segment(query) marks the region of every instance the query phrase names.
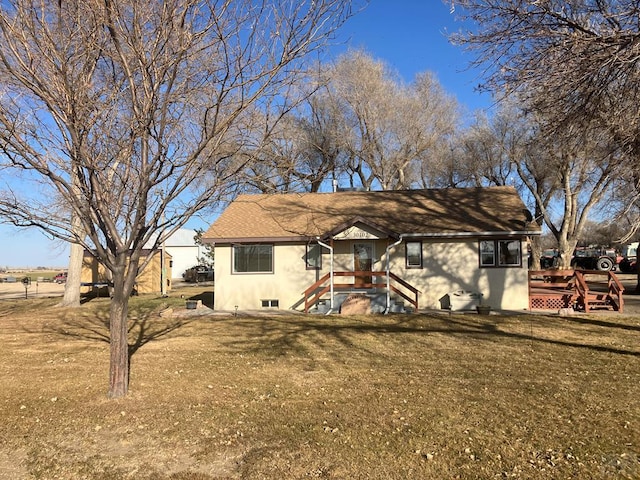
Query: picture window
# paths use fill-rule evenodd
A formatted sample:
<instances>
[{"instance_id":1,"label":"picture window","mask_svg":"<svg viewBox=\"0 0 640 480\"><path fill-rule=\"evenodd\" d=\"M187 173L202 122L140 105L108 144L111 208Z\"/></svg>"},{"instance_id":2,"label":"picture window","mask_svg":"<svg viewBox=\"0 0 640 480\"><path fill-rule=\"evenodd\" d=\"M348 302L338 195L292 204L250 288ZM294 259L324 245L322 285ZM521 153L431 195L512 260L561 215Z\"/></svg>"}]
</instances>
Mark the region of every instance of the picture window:
<instances>
[{"instance_id":1,"label":"picture window","mask_svg":"<svg viewBox=\"0 0 640 480\"><path fill-rule=\"evenodd\" d=\"M254 245L235 245L233 248L233 273L273 273L273 245L256 244Z\"/></svg>"}]
</instances>

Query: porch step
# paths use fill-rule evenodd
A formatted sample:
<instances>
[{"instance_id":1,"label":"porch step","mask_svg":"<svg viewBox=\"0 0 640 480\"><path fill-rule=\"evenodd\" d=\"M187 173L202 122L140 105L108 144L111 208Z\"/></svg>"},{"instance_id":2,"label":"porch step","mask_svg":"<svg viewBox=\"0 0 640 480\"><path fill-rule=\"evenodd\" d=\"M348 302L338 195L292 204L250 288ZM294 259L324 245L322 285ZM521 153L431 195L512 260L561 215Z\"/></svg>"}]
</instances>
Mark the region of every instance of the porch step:
<instances>
[{"instance_id":1,"label":"porch step","mask_svg":"<svg viewBox=\"0 0 640 480\"><path fill-rule=\"evenodd\" d=\"M584 300L588 305L588 309L601 309L614 310L614 306L609 295L605 293L589 293Z\"/></svg>"},{"instance_id":2,"label":"porch step","mask_svg":"<svg viewBox=\"0 0 640 480\"><path fill-rule=\"evenodd\" d=\"M357 293L367 296L371 301L371 309L372 313L383 313L386 309L386 292L341 292L334 295L334 309L332 313L339 313L341 305L350 294ZM390 313L407 313L411 310L405 306L403 301L392 296L391 299L391 304ZM320 300L315 308L311 309L309 313L325 314L329 311L330 305L330 298L327 297Z\"/></svg>"}]
</instances>

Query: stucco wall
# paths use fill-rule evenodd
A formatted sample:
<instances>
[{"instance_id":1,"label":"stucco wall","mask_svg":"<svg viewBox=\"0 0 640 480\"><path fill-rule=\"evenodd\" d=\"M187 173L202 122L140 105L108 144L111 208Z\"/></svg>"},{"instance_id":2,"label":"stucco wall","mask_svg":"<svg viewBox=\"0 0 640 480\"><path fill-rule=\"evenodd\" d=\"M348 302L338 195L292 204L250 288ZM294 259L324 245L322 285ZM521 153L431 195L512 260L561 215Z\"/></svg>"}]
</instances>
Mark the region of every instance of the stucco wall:
<instances>
[{"instance_id":1,"label":"stucco wall","mask_svg":"<svg viewBox=\"0 0 640 480\"><path fill-rule=\"evenodd\" d=\"M214 305L215 310L228 310L233 311L236 307L240 310L262 309L262 300L273 299L279 300L279 309L304 309L297 304L301 301L303 291L315 282L322 274L316 270L306 270L305 263L305 245L275 245L273 253L274 273L232 273L232 246L215 246L216 270Z\"/></svg>"},{"instance_id":2,"label":"stucco wall","mask_svg":"<svg viewBox=\"0 0 640 480\"><path fill-rule=\"evenodd\" d=\"M396 272L403 272L403 278L421 290L419 297L420 308L440 308L442 298L449 293L458 290L482 293L484 302L496 309L521 310L528 308L528 294L526 261L522 260L522 267L496 268L479 268L478 247L478 240L469 240L465 241L422 241L423 269L405 269L404 244L397 246L391 257L391 271Z\"/></svg>"},{"instance_id":3,"label":"stucco wall","mask_svg":"<svg viewBox=\"0 0 640 480\"><path fill-rule=\"evenodd\" d=\"M522 310L528 308L527 268L523 260L523 267L501 268L479 268L477 240L459 241L423 241L423 269L406 269L404 244L394 247L391 253L391 270L420 290L419 299L419 308L440 308L440 301L447 293L459 290L483 293L484 301L496 309ZM262 274L231 274L232 246L215 246L216 265L215 310L232 310L262 309L262 299L278 299L280 309L304 310L303 291L329 270L329 252L323 248L322 270L305 270L305 245L276 245L273 252L274 272ZM353 267L353 244L367 241L345 240L334 244L334 270L351 271ZM386 240L373 241L373 270L382 271L386 269L385 249L388 244ZM349 283L353 281L352 277L336 279L337 283Z\"/></svg>"}]
</instances>

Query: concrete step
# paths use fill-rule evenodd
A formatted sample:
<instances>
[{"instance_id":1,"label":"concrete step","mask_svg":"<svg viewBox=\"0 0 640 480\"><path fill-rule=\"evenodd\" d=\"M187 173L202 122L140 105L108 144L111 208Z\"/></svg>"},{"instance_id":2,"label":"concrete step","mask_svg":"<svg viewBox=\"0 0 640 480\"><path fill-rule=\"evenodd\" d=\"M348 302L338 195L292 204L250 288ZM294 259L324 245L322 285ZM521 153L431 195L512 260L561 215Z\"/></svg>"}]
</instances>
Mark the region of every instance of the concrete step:
<instances>
[{"instance_id":1,"label":"concrete step","mask_svg":"<svg viewBox=\"0 0 640 480\"><path fill-rule=\"evenodd\" d=\"M348 296L355 293L365 295L370 298L371 304L371 309L372 313L384 313L386 309L386 300L387 302L386 292L374 291L355 291L351 292L341 292L334 294L334 306L333 313L338 313L342 304ZM409 310L405 305L403 300L397 297L392 296L390 300L390 313L405 313ZM330 296L326 296L318 302L317 307L310 310L311 313L315 313L326 314L330 307Z\"/></svg>"}]
</instances>

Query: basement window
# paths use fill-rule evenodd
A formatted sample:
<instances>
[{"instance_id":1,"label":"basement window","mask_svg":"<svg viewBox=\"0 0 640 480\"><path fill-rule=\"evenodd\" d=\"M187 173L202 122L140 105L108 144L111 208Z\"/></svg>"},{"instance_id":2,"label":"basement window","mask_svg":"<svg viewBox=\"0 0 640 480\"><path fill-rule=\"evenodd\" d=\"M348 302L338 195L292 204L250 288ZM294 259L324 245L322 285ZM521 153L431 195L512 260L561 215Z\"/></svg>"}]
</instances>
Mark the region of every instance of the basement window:
<instances>
[{"instance_id":1,"label":"basement window","mask_svg":"<svg viewBox=\"0 0 640 480\"><path fill-rule=\"evenodd\" d=\"M263 299L261 300L262 308L279 308L279 300L277 299Z\"/></svg>"}]
</instances>

